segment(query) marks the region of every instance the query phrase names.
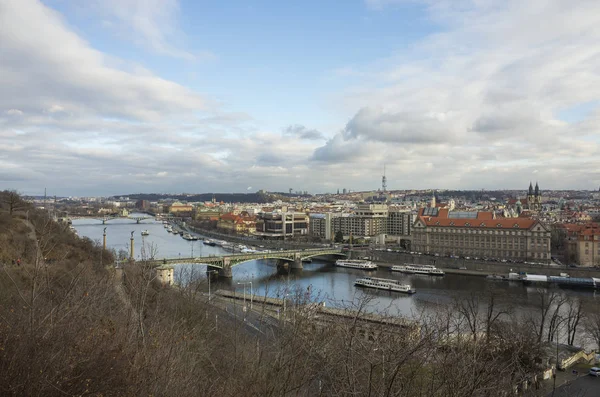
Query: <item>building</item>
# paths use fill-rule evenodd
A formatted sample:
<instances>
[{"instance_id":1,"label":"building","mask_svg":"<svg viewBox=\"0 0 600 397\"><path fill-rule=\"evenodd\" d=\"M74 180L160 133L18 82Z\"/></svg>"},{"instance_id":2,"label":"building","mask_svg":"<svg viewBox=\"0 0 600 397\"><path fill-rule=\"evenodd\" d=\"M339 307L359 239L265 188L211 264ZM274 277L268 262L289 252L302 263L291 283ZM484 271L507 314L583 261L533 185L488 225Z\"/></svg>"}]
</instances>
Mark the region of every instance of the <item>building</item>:
<instances>
[{"instance_id":1,"label":"building","mask_svg":"<svg viewBox=\"0 0 600 397\"><path fill-rule=\"evenodd\" d=\"M233 233L240 234L254 234L256 231L256 223L253 217L248 216L246 212L244 217L243 215L231 213L227 213L222 215L221 215L217 223L217 228Z\"/></svg>"},{"instance_id":2,"label":"building","mask_svg":"<svg viewBox=\"0 0 600 397\"><path fill-rule=\"evenodd\" d=\"M145 200L141 199L143 200L138 200L135 205L135 208L141 210L146 210L146 211L150 209L150 202L147 200Z\"/></svg>"},{"instance_id":3,"label":"building","mask_svg":"<svg viewBox=\"0 0 600 397\"><path fill-rule=\"evenodd\" d=\"M332 231L331 235L335 236L339 230L347 240L351 235L354 237L361 237L368 238L380 235L385 234L387 230L388 205L384 204L372 204L360 203L354 213L350 214L343 214L339 216L333 217L331 223Z\"/></svg>"},{"instance_id":4,"label":"building","mask_svg":"<svg viewBox=\"0 0 600 397\"><path fill-rule=\"evenodd\" d=\"M600 225L596 223L588 223L583 225L573 224L566 224L563 226L566 231L566 241L567 257L570 262L574 262L582 266L600 266Z\"/></svg>"},{"instance_id":5,"label":"building","mask_svg":"<svg viewBox=\"0 0 600 397\"><path fill-rule=\"evenodd\" d=\"M355 238L369 238L388 235L391 239L398 240L410 236L412 224L413 216L410 212L398 209L389 209L386 204L367 204L363 203L358 205L357 209L352 213L334 213L312 214L310 217L310 234L328 240L333 240L338 232L341 232L345 239L348 239L351 235Z\"/></svg>"},{"instance_id":6,"label":"building","mask_svg":"<svg viewBox=\"0 0 600 397\"><path fill-rule=\"evenodd\" d=\"M284 239L308 234L309 221L309 217L306 213L298 212L262 212L257 215L256 222L256 230L255 235L260 237L267 238Z\"/></svg>"},{"instance_id":7,"label":"building","mask_svg":"<svg viewBox=\"0 0 600 397\"><path fill-rule=\"evenodd\" d=\"M171 205L168 212L173 214L180 213L191 213L193 210L193 206L190 204L184 204L180 202L176 202L172 204Z\"/></svg>"},{"instance_id":8,"label":"building","mask_svg":"<svg viewBox=\"0 0 600 397\"><path fill-rule=\"evenodd\" d=\"M538 185L536 181L535 190L532 186L531 182L528 190L527 201L527 209L531 211L539 211L542 209L541 200L541 192Z\"/></svg>"},{"instance_id":9,"label":"building","mask_svg":"<svg viewBox=\"0 0 600 397\"><path fill-rule=\"evenodd\" d=\"M532 218L496 218L494 212L452 212L447 209L431 208L421 208L412 229L412 248L418 252L460 256L482 257L546 263L550 262L550 230L547 226Z\"/></svg>"},{"instance_id":10,"label":"building","mask_svg":"<svg viewBox=\"0 0 600 397\"><path fill-rule=\"evenodd\" d=\"M321 213L317 214L311 214L309 218L309 231L311 235L318 237L325 240L334 240L335 236L332 225L332 219L339 216L339 214L331 213Z\"/></svg>"}]
</instances>

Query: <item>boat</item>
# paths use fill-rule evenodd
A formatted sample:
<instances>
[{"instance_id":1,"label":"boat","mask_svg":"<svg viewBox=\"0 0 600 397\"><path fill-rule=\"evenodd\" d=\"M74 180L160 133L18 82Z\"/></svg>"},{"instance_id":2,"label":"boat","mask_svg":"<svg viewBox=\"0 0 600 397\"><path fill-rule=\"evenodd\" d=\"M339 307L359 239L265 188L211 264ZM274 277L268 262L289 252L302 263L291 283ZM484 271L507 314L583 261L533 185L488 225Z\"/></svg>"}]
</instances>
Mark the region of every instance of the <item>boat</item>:
<instances>
[{"instance_id":1,"label":"boat","mask_svg":"<svg viewBox=\"0 0 600 397\"><path fill-rule=\"evenodd\" d=\"M216 246L216 244L213 240L207 239L206 238L203 242L204 245L215 246Z\"/></svg>"},{"instance_id":2,"label":"boat","mask_svg":"<svg viewBox=\"0 0 600 397\"><path fill-rule=\"evenodd\" d=\"M172 227L171 226L167 226L166 230L168 233L172 233L173 231Z\"/></svg>"},{"instance_id":3,"label":"boat","mask_svg":"<svg viewBox=\"0 0 600 397\"><path fill-rule=\"evenodd\" d=\"M495 280L502 281L506 279L506 277L501 275L489 275L485 277L487 278L485 279L491 280Z\"/></svg>"},{"instance_id":4,"label":"boat","mask_svg":"<svg viewBox=\"0 0 600 397\"><path fill-rule=\"evenodd\" d=\"M339 267L344 267L357 269L368 270L373 270L377 269L377 265L373 264L371 261L365 260L338 259L334 264Z\"/></svg>"},{"instance_id":5,"label":"boat","mask_svg":"<svg viewBox=\"0 0 600 397\"><path fill-rule=\"evenodd\" d=\"M406 265L396 265L392 266L391 270L405 273L414 274L419 274L440 276L444 276L445 274L443 270L439 269L438 270L435 266L429 265L404 264Z\"/></svg>"},{"instance_id":6,"label":"boat","mask_svg":"<svg viewBox=\"0 0 600 397\"><path fill-rule=\"evenodd\" d=\"M354 285L359 286L385 290L410 294L413 294L417 291L408 284L402 284L399 280L378 278L370 277L365 277L355 280Z\"/></svg>"},{"instance_id":7,"label":"boat","mask_svg":"<svg viewBox=\"0 0 600 397\"><path fill-rule=\"evenodd\" d=\"M186 233L182 235L182 238L189 241L193 240L193 236L190 235L192 234Z\"/></svg>"},{"instance_id":8,"label":"boat","mask_svg":"<svg viewBox=\"0 0 600 397\"><path fill-rule=\"evenodd\" d=\"M143 230L142 232L141 230L141 235L144 236L148 236L149 234L148 230Z\"/></svg>"}]
</instances>

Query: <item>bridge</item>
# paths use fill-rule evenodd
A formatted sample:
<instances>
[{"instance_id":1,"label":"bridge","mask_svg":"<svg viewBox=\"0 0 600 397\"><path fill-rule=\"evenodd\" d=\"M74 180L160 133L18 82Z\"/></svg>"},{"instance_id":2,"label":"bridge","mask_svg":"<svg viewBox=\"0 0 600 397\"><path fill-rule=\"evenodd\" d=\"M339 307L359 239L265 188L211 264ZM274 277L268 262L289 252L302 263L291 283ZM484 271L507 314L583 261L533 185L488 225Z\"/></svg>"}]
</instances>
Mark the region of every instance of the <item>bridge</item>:
<instances>
[{"instance_id":1,"label":"bridge","mask_svg":"<svg viewBox=\"0 0 600 397\"><path fill-rule=\"evenodd\" d=\"M135 220L137 224L146 219L151 219L151 216L123 216L109 215L100 217L92 215L91 216L77 215L72 216L68 216L67 219L71 220L76 219L92 219L102 221L102 224L106 224L107 221L115 219L128 219Z\"/></svg>"},{"instance_id":2,"label":"bridge","mask_svg":"<svg viewBox=\"0 0 600 397\"><path fill-rule=\"evenodd\" d=\"M252 260L273 259L284 261L291 264L292 269L302 269L302 261L319 256L336 256L342 258L348 256L339 248L325 248L323 249L289 250L277 251L267 251L252 253L235 254L222 256L215 256L184 258L167 258L160 260L149 260L150 264L156 266L174 264L204 264L211 268L218 270L220 276L225 277L232 277L231 269L235 266Z\"/></svg>"}]
</instances>

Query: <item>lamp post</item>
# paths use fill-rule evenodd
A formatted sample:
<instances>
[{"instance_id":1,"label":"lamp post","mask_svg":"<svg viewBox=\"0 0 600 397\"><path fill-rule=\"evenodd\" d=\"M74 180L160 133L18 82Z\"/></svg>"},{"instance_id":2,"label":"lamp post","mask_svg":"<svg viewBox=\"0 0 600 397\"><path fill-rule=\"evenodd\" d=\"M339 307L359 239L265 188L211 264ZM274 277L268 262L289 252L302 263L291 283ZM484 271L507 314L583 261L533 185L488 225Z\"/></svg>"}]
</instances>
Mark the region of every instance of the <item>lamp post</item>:
<instances>
[{"instance_id":1,"label":"lamp post","mask_svg":"<svg viewBox=\"0 0 600 397\"><path fill-rule=\"evenodd\" d=\"M207 270L208 280L208 299L210 303L211 297L211 275L214 273L218 273L218 271L216 270Z\"/></svg>"},{"instance_id":2,"label":"lamp post","mask_svg":"<svg viewBox=\"0 0 600 397\"><path fill-rule=\"evenodd\" d=\"M380 350L381 350L382 354L382 387L383 387L382 391L382 395L384 395L385 391L385 355L384 350L379 348L377 348L373 349L374 352Z\"/></svg>"},{"instance_id":3,"label":"lamp post","mask_svg":"<svg viewBox=\"0 0 600 397\"><path fill-rule=\"evenodd\" d=\"M244 287L243 291L244 309L246 306L245 300L246 294L246 284L249 284L250 286L250 309L252 310L253 293L252 286L252 282L245 282L241 283L236 283L239 285L243 285Z\"/></svg>"}]
</instances>

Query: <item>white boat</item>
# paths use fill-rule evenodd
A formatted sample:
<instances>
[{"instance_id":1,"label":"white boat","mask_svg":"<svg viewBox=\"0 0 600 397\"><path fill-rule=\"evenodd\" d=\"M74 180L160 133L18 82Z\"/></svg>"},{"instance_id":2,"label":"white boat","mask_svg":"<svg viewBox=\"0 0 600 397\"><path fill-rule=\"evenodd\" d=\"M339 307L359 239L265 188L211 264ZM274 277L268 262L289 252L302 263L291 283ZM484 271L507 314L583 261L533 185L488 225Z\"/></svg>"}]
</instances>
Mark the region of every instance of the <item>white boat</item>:
<instances>
[{"instance_id":1,"label":"white boat","mask_svg":"<svg viewBox=\"0 0 600 397\"><path fill-rule=\"evenodd\" d=\"M410 294L413 294L417 291L408 284L402 284L399 280L378 278L370 277L366 277L355 280L355 285L365 287L385 290Z\"/></svg>"},{"instance_id":2,"label":"white boat","mask_svg":"<svg viewBox=\"0 0 600 397\"><path fill-rule=\"evenodd\" d=\"M187 233L186 233L182 235L182 238L189 241L193 240L193 236L191 234Z\"/></svg>"},{"instance_id":3,"label":"white boat","mask_svg":"<svg viewBox=\"0 0 600 397\"><path fill-rule=\"evenodd\" d=\"M170 226L169 225L166 229L168 233L172 233L173 231L172 227Z\"/></svg>"},{"instance_id":4,"label":"white boat","mask_svg":"<svg viewBox=\"0 0 600 397\"><path fill-rule=\"evenodd\" d=\"M365 260L340 259L336 261L335 265L339 267L344 267L357 269L368 270L373 270L377 269L377 265L373 264L371 261Z\"/></svg>"},{"instance_id":5,"label":"white boat","mask_svg":"<svg viewBox=\"0 0 600 397\"><path fill-rule=\"evenodd\" d=\"M149 234L148 230L143 230L141 233L142 236L148 236Z\"/></svg>"},{"instance_id":6,"label":"white boat","mask_svg":"<svg viewBox=\"0 0 600 397\"><path fill-rule=\"evenodd\" d=\"M391 270L405 273L414 274L419 274L440 276L444 276L444 270L438 269L434 266L430 265L424 265L406 264L404 265L396 265L392 266Z\"/></svg>"}]
</instances>

